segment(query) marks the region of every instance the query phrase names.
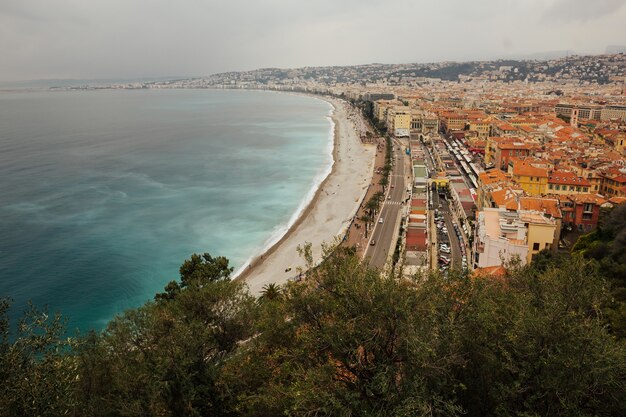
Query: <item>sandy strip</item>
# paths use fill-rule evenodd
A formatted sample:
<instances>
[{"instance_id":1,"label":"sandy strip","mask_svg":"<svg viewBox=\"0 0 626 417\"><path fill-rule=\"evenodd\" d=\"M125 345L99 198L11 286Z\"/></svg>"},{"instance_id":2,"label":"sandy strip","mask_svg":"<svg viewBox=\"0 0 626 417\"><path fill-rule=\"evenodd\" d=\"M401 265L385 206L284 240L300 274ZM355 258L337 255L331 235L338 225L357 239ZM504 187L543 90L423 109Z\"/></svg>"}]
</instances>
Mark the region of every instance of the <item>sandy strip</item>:
<instances>
[{"instance_id":1,"label":"sandy strip","mask_svg":"<svg viewBox=\"0 0 626 417\"><path fill-rule=\"evenodd\" d=\"M359 114L341 100L323 98L334 106L332 118L335 124L333 157L334 161L332 171L323 182L309 205L283 238L262 255L253 260L248 267L236 278L246 280L252 293L257 295L267 283L281 284L296 276L298 267L304 267L304 262L297 253L297 247L307 242L312 243L313 255L315 263L321 261L321 243L332 243L337 236L342 236L349 226L371 181L375 152L375 145L363 145L356 132L354 123L349 116L360 126ZM288 268L292 269L288 272L284 272Z\"/></svg>"}]
</instances>

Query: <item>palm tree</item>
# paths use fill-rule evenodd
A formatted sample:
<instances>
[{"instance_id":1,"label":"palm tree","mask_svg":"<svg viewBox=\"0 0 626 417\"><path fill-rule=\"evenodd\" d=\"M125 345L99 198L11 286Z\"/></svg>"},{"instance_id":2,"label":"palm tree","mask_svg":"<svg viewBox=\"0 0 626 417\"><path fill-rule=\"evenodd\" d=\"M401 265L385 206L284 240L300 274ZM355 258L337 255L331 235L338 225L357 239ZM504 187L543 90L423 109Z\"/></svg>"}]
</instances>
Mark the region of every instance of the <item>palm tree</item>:
<instances>
[{"instance_id":1,"label":"palm tree","mask_svg":"<svg viewBox=\"0 0 626 417\"><path fill-rule=\"evenodd\" d=\"M368 236L368 227L369 223L373 220L372 216L366 212L358 219L361 220L363 223L364 221L365 229L365 238L369 237Z\"/></svg>"},{"instance_id":2,"label":"palm tree","mask_svg":"<svg viewBox=\"0 0 626 417\"><path fill-rule=\"evenodd\" d=\"M383 188L383 190L384 190L386 186L387 186L389 182L387 177L382 177L379 182L379 186L380 184Z\"/></svg>"},{"instance_id":3,"label":"palm tree","mask_svg":"<svg viewBox=\"0 0 626 417\"><path fill-rule=\"evenodd\" d=\"M379 201L375 199L372 197L366 204L365 208L367 209L370 214L371 215L372 215L378 210L379 206Z\"/></svg>"},{"instance_id":4,"label":"palm tree","mask_svg":"<svg viewBox=\"0 0 626 417\"><path fill-rule=\"evenodd\" d=\"M280 299L282 296L282 290L280 286L274 283L269 283L262 287L261 295L259 299L261 301L271 301Z\"/></svg>"}]
</instances>

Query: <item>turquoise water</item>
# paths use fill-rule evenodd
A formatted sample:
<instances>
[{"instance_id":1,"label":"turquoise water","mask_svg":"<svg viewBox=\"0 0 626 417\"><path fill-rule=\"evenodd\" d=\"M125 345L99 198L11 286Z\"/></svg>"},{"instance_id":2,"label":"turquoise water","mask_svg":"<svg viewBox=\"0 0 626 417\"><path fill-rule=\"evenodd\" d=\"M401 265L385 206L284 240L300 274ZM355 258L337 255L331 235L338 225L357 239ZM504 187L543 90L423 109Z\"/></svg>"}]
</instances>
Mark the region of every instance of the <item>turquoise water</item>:
<instances>
[{"instance_id":1,"label":"turquoise water","mask_svg":"<svg viewBox=\"0 0 626 417\"><path fill-rule=\"evenodd\" d=\"M266 92L197 90L104 90L98 91L0 93L0 296L12 296L16 313L24 309L27 299L70 317L69 329L102 328L113 315L147 301L170 280L178 278L178 266L194 252L226 256L237 269L283 233L331 167L332 134L331 105L308 97Z\"/></svg>"}]
</instances>

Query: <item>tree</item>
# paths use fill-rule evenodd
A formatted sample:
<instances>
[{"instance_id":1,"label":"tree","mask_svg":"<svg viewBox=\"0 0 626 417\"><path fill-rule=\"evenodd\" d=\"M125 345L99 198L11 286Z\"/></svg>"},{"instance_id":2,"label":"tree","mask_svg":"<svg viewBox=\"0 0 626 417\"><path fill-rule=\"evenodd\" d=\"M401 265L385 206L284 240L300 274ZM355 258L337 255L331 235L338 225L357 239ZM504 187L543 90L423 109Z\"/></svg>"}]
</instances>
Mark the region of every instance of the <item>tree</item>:
<instances>
[{"instance_id":1,"label":"tree","mask_svg":"<svg viewBox=\"0 0 626 417\"><path fill-rule=\"evenodd\" d=\"M379 180L379 186L380 184L383 188L383 190L386 188L389 183L388 177L384 176Z\"/></svg>"},{"instance_id":2,"label":"tree","mask_svg":"<svg viewBox=\"0 0 626 417\"><path fill-rule=\"evenodd\" d=\"M202 286L208 283L224 280L229 280L232 272L234 268L228 266L229 262L226 257L213 257L208 253L204 253L203 255L193 254L190 259L184 261L180 268L180 283L175 281L171 281L166 285L164 293L159 293L155 296L155 300L170 300L177 296L181 290L189 286Z\"/></svg>"},{"instance_id":3,"label":"tree","mask_svg":"<svg viewBox=\"0 0 626 417\"><path fill-rule=\"evenodd\" d=\"M287 415L445 416L458 415L480 416L539 415L575 416L586 415L624 415L626 407L621 400L626 394L626 348L609 335L603 325L599 308L606 296L604 281L592 264L578 257L562 267L544 265L543 272L516 265L509 270L504 280L471 277L453 270L447 278L434 274L407 281L368 267L352 254L339 250L311 272L305 282L288 284L281 304L264 312L257 322L257 336L227 360L221 380L222 390L228 391L242 416Z\"/></svg>"},{"instance_id":4,"label":"tree","mask_svg":"<svg viewBox=\"0 0 626 417\"><path fill-rule=\"evenodd\" d=\"M365 208L372 216L378 209L380 204L378 200L374 198L370 198L366 204Z\"/></svg>"},{"instance_id":5,"label":"tree","mask_svg":"<svg viewBox=\"0 0 626 417\"><path fill-rule=\"evenodd\" d=\"M279 285L275 283L270 283L264 285L262 289L261 294L259 301L274 301L280 299L282 295L282 291Z\"/></svg>"},{"instance_id":6,"label":"tree","mask_svg":"<svg viewBox=\"0 0 626 417\"><path fill-rule=\"evenodd\" d=\"M378 191L371 197L375 200L380 204L384 199L384 193L380 191Z\"/></svg>"},{"instance_id":7,"label":"tree","mask_svg":"<svg viewBox=\"0 0 626 417\"><path fill-rule=\"evenodd\" d=\"M57 416L69 414L76 407L76 386L77 364L75 356L67 353L74 345L74 339L64 337L66 321L58 314L50 315L46 309L40 310L31 304L26 312L18 321L15 332L11 333L8 315L10 304L8 299L0 299L0 417L25 416Z\"/></svg>"},{"instance_id":8,"label":"tree","mask_svg":"<svg viewBox=\"0 0 626 417\"><path fill-rule=\"evenodd\" d=\"M626 204L622 204L610 210L602 212L598 226L596 230L580 237L572 249L575 254L582 254L585 258L595 260L598 264L602 274L608 281L611 287L612 299L606 302L604 310L609 322L613 334L622 339L626 339Z\"/></svg>"}]
</instances>

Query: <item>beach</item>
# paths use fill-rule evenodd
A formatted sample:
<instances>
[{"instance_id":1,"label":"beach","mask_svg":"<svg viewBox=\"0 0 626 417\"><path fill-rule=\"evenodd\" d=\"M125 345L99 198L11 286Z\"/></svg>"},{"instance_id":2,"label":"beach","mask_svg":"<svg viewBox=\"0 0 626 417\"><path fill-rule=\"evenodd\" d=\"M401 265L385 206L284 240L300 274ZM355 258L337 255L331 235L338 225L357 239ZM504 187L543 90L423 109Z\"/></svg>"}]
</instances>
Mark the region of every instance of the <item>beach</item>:
<instances>
[{"instance_id":1,"label":"beach","mask_svg":"<svg viewBox=\"0 0 626 417\"><path fill-rule=\"evenodd\" d=\"M376 147L371 144L362 144L358 130L362 130L364 125L360 119L361 116L346 103L337 99L323 98L334 107L332 118L334 125L333 167L330 173L322 183L307 207L282 238L264 253L251 261L235 279L246 281L252 294L259 294L264 286L270 283L282 284L295 277L299 268L305 268L305 261L298 255L297 248L311 242L314 264L322 260L322 243L333 243L338 237L342 237L348 228L371 181Z\"/></svg>"}]
</instances>

